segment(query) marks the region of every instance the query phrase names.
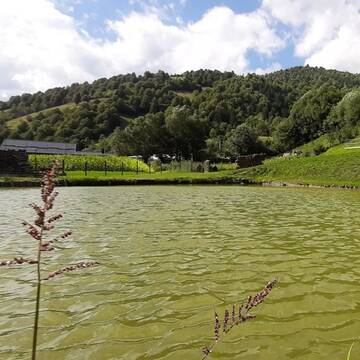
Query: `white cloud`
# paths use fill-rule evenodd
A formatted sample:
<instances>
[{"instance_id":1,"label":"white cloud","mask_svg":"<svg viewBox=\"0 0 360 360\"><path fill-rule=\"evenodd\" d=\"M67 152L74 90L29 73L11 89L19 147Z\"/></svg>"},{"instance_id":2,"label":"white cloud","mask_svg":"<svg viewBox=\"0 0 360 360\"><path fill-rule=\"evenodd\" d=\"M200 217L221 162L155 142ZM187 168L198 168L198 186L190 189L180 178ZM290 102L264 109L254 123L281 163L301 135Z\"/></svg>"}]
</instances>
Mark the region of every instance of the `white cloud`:
<instances>
[{"instance_id":1,"label":"white cloud","mask_svg":"<svg viewBox=\"0 0 360 360\"><path fill-rule=\"evenodd\" d=\"M117 33L117 41L106 46L107 51L115 53L115 59L123 58L123 67L128 71L134 70L139 72L146 68L153 70L164 69L172 73L194 69L205 68L224 70L234 70L238 72L244 72L248 70L248 64L246 54L248 50L253 50L270 57L273 52L282 47L283 43L270 28L264 13L260 12L249 14L236 14L226 7L217 7L209 11L197 22L181 26L166 25L154 14L140 14L134 13L120 21L109 22L109 26Z\"/></svg>"},{"instance_id":2,"label":"white cloud","mask_svg":"<svg viewBox=\"0 0 360 360\"><path fill-rule=\"evenodd\" d=\"M216 7L209 10L197 22L187 23L176 13L176 9L186 5L186 0L173 0L165 4L159 0L129 0L143 7L143 13L133 12L114 21L109 21L107 30L112 32L114 40L96 40L86 33L80 20L74 18L70 11L71 7L85 0L2 0L0 4L0 99L23 92L32 92L49 88L121 73L164 70L172 73L201 68L233 70L239 73L253 72L262 73L278 70L281 66L273 56L290 38L295 44L295 55L303 58L306 64L356 72L360 72L360 11L360 0L263 0L262 6L258 10L245 14L238 14L226 7ZM249 51L266 57L271 65L263 69L253 69L249 60ZM281 38L277 29L279 23L286 24L288 33ZM172 26L169 22L169 14L176 20ZM64 14L56 5L61 3Z\"/></svg>"},{"instance_id":3,"label":"white cloud","mask_svg":"<svg viewBox=\"0 0 360 360\"><path fill-rule=\"evenodd\" d=\"M46 89L50 87L66 85L78 81L90 81L99 77L134 71L140 73L146 70L156 71L162 69L171 73L194 69L205 68L232 70L241 73L248 71L250 67L247 58L247 52L251 50L270 57L279 49L285 44L276 34L266 13L260 10L247 14L237 14L225 7L217 7L210 10L197 22L185 24L170 25L163 21L160 15L153 12L132 13L116 21L107 22L109 27L116 37L114 41L100 41L92 39L87 33L80 29L74 18L59 11L51 0L2 0L0 7L0 94L7 96L27 91L31 92Z\"/></svg>"},{"instance_id":4,"label":"white cloud","mask_svg":"<svg viewBox=\"0 0 360 360\"><path fill-rule=\"evenodd\" d=\"M320 66L355 72L360 72L360 48L356 45L360 43L360 0L263 0L263 10L270 12L275 18L291 27L292 31L293 39L295 43L295 55L305 58L305 63L314 66Z\"/></svg>"},{"instance_id":5,"label":"white cloud","mask_svg":"<svg viewBox=\"0 0 360 360\"><path fill-rule=\"evenodd\" d=\"M101 55L97 50L99 46L87 38L77 30L73 18L59 12L50 1L42 0L23 1L19 0L2 1L0 15L0 92L9 95L25 91L33 91L59 85L67 84L79 80L92 79L94 75L94 63L102 62Z\"/></svg>"}]
</instances>

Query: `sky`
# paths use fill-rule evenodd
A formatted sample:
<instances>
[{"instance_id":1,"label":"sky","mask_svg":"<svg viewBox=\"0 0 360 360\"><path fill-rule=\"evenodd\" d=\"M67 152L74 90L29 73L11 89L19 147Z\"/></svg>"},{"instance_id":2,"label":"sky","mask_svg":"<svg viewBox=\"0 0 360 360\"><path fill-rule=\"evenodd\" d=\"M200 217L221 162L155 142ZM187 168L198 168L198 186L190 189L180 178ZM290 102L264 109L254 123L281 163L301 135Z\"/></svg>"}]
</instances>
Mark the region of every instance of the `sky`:
<instances>
[{"instance_id":1,"label":"sky","mask_svg":"<svg viewBox=\"0 0 360 360\"><path fill-rule=\"evenodd\" d=\"M233 71L239 74L255 73L262 74L299 65L319 66L356 73L360 73L360 0L0 0L0 100L7 100L10 96L27 92L31 93L58 86L65 86L75 82L93 81L98 78L125 73L164 70L172 74L204 68Z\"/></svg>"}]
</instances>

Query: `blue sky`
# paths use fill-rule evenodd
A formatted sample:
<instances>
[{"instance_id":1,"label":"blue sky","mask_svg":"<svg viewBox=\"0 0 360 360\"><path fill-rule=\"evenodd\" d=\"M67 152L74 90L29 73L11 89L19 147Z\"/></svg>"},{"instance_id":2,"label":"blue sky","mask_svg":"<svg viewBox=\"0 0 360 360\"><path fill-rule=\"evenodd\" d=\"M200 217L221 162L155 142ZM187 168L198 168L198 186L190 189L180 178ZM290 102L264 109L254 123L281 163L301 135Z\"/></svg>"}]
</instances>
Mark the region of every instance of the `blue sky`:
<instances>
[{"instance_id":1,"label":"blue sky","mask_svg":"<svg viewBox=\"0 0 360 360\"><path fill-rule=\"evenodd\" d=\"M14 94L44 90L51 87L68 85L74 82L92 81L101 77L108 77L122 73L165 70L170 73L176 73L203 68L234 71L239 74L254 73L262 74L298 65L309 65L360 73L360 4L360 0L30 0L1 0L0 5L0 99L5 99Z\"/></svg>"},{"instance_id":2,"label":"blue sky","mask_svg":"<svg viewBox=\"0 0 360 360\"><path fill-rule=\"evenodd\" d=\"M104 27L106 20L113 19L126 15L133 11L140 12L144 11L147 6L153 6L159 8L174 5L174 9L168 11L169 18L168 21L175 23L178 16L182 18L184 22L195 21L199 20L204 14L208 10L216 6L226 6L230 8L235 12L240 13L250 12L256 10L261 4L261 0L188 0L183 2L171 0L147 1L111 0L85 0L81 1L71 0L57 0L56 3L60 9L70 14L72 13L78 20L83 21L85 15L91 15L91 19L86 24L87 30L92 34L97 35L97 30Z\"/></svg>"}]
</instances>

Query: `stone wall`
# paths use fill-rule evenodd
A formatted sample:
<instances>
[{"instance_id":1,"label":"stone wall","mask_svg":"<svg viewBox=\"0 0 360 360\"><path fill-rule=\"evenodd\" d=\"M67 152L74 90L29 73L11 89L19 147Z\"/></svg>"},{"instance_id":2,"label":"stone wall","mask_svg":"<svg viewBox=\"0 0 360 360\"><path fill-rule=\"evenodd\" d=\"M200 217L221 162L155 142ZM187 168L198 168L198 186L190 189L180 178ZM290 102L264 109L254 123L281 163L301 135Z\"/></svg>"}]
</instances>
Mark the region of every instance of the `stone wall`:
<instances>
[{"instance_id":1,"label":"stone wall","mask_svg":"<svg viewBox=\"0 0 360 360\"><path fill-rule=\"evenodd\" d=\"M265 154L251 154L253 155L240 156L238 157L236 162L237 166L237 168L245 168L261 165L265 159L269 158L269 155Z\"/></svg>"},{"instance_id":2,"label":"stone wall","mask_svg":"<svg viewBox=\"0 0 360 360\"><path fill-rule=\"evenodd\" d=\"M28 163L28 156L25 151L5 150L0 150L0 174L10 174L14 173L17 174L23 174L30 173L31 169Z\"/></svg>"}]
</instances>

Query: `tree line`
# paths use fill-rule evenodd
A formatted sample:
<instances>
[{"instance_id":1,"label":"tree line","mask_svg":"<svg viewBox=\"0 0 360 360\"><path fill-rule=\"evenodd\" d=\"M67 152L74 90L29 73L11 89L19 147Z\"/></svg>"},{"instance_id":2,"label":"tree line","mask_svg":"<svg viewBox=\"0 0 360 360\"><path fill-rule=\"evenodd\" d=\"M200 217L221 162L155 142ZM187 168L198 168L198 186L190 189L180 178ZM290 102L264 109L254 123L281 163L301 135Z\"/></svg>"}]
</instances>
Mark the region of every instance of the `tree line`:
<instances>
[{"instance_id":1,"label":"tree line","mask_svg":"<svg viewBox=\"0 0 360 360\"><path fill-rule=\"evenodd\" d=\"M195 159L234 157L239 155L263 152L276 153L289 150L325 134L340 142L356 135L359 129L360 107L360 76L349 73L305 66L292 68L265 75L249 74L242 77L233 73L208 70L193 71L178 75L170 75L162 71L155 73L146 72L142 75L129 74L99 79L92 83L74 84L67 87L50 89L44 92L14 96L5 102L0 102L0 138L8 137L32 140L77 142L79 149L102 150L123 155L141 155L146 158L153 154L166 154Z\"/></svg>"}]
</instances>

